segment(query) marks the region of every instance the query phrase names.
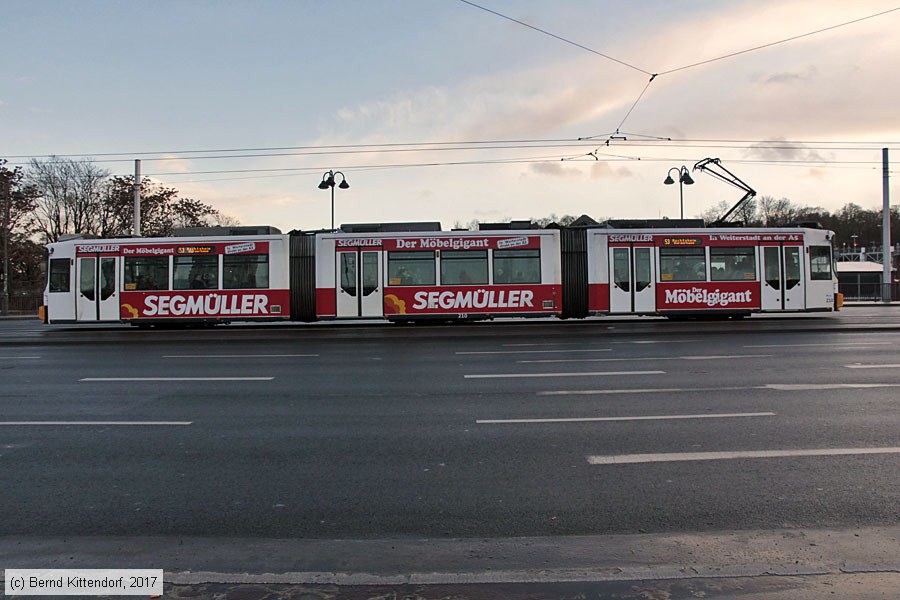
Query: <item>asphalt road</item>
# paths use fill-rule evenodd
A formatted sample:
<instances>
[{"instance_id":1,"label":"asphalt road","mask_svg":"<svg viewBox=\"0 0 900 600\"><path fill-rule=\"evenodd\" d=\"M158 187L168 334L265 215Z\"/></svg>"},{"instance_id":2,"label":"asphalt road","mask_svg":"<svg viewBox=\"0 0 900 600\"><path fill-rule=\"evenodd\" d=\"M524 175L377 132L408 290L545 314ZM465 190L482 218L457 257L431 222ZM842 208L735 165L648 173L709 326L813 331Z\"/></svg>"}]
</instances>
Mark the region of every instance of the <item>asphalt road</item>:
<instances>
[{"instance_id":1,"label":"asphalt road","mask_svg":"<svg viewBox=\"0 0 900 600\"><path fill-rule=\"evenodd\" d=\"M428 326L354 325L277 326L147 331L118 327L43 327L31 321L0 321L0 488L3 492L0 534L8 540L139 538L341 540L564 538L571 536L702 535L718 532L895 527L900 519L900 358L900 309L850 308L842 314L723 322L671 322L643 319ZM188 558L171 568L192 567ZM8 544L1 556L16 556Z\"/></svg>"}]
</instances>

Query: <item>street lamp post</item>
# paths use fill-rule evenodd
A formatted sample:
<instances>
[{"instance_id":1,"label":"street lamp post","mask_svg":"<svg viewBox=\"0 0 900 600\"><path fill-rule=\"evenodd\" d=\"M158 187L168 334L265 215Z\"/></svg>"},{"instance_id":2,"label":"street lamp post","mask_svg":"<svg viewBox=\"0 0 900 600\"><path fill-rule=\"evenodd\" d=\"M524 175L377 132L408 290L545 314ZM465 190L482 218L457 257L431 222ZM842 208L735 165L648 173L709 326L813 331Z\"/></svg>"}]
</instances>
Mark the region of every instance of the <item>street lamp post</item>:
<instances>
[{"instance_id":1,"label":"street lamp post","mask_svg":"<svg viewBox=\"0 0 900 600\"><path fill-rule=\"evenodd\" d=\"M664 182L664 184L669 185L676 183L671 174L673 170L678 173L678 177L680 196L680 219L684 220L683 203L683 185L691 185L695 182L691 177L689 172L686 166L682 165L680 168L674 167L670 169Z\"/></svg>"},{"instance_id":2,"label":"street lamp post","mask_svg":"<svg viewBox=\"0 0 900 600\"><path fill-rule=\"evenodd\" d=\"M336 186L342 189L349 189L349 185L343 173L338 171L329 170L323 174L322 180L318 186L318 188L324 190L330 188L331 190L331 229L334 230L334 190L336 182L335 177L339 175L342 181Z\"/></svg>"}]
</instances>

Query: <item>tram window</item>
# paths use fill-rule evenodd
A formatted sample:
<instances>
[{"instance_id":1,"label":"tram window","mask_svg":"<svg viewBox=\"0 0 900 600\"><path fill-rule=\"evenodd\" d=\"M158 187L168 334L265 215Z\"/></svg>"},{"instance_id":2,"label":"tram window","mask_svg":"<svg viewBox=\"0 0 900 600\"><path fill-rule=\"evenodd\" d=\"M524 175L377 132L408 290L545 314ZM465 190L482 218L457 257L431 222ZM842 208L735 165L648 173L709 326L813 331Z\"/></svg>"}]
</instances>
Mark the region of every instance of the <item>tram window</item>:
<instances>
[{"instance_id":1,"label":"tram window","mask_svg":"<svg viewBox=\"0 0 900 600\"><path fill-rule=\"evenodd\" d=\"M174 258L173 289L177 290L196 289L218 289L218 256L206 256L180 256Z\"/></svg>"},{"instance_id":2,"label":"tram window","mask_svg":"<svg viewBox=\"0 0 900 600\"><path fill-rule=\"evenodd\" d=\"M91 301L95 300L95 258L81 258L79 267L80 271L80 277L79 290L82 296Z\"/></svg>"},{"instance_id":3,"label":"tram window","mask_svg":"<svg viewBox=\"0 0 900 600\"><path fill-rule=\"evenodd\" d=\"M739 281L756 279L756 270L755 249L751 247L712 247L710 251L710 273L712 281Z\"/></svg>"},{"instance_id":4,"label":"tram window","mask_svg":"<svg viewBox=\"0 0 900 600\"><path fill-rule=\"evenodd\" d=\"M378 290L379 286L379 253L375 252L362 252L362 290L363 296L368 296Z\"/></svg>"},{"instance_id":5,"label":"tram window","mask_svg":"<svg viewBox=\"0 0 900 600\"><path fill-rule=\"evenodd\" d=\"M614 265L613 272L614 278L613 283L625 292L630 292L631 288L631 279L630 252L628 248L613 248L613 261Z\"/></svg>"},{"instance_id":6,"label":"tram window","mask_svg":"<svg viewBox=\"0 0 900 600\"><path fill-rule=\"evenodd\" d=\"M523 249L519 250L494 250L493 258L494 284L520 283L541 283L541 273L540 250L536 249Z\"/></svg>"},{"instance_id":7,"label":"tram window","mask_svg":"<svg viewBox=\"0 0 900 600\"><path fill-rule=\"evenodd\" d=\"M788 291L800 284L802 275L801 274L800 255L801 247L785 247L784 249L784 269L785 287Z\"/></svg>"},{"instance_id":8,"label":"tram window","mask_svg":"<svg viewBox=\"0 0 900 600\"><path fill-rule=\"evenodd\" d=\"M478 251L444 251L441 255L441 284L446 285L482 285L488 283L488 264L487 251L480 250Z\"/></svg>"},{"instance_id":9,"label":"tram window","mask_svg":"<svg viewBox=\"0 0 900 600\"><path fill-rule=\"evenodd\" d=\"M634 269L635 291L640 292L649 287L652 283L651 270L652 254L650 248L634 248Z\"/></svg>"},{"instance_id":10,"label":"tram window","mask_svg":"<svg viewBox=\"0 0 900 600\"><path fill-rule=\"evenodd\" d=\"M269 287L269 255L225 255L223 259L223 289L264 289Z\"/></svg>"},{"instance_id":11,"label":"tram window","mask_svg":"<svg viewBox=\"0 0 900 600\"><path fill-rule=\"evenodd\" d=\"M776 290L781 288L781 279L780 252L778 247L767 246L763 248L765 268L765 278L767 285Z\"/></svg>"},{"instance_id":12,"label":"tram window","mask_svg":"<svg viewBox=\"0 0 900 600\"><path fill-rule=\"evenodd\" d=\"M410 252L388 252L388 263L389 285L399 286L414 285L436 285L435 253L431 251L412 251Z\"/></svg>"},{"instance_id":13,"label":"tram window","mask_svg":"<svg viewBox=\"0 0 900 600\"><path fill-rule=\"evenodd\" d=\"M810 260L810 276L812 280L832 280L832 269L831 246L811 246L809 250Z\"/></svg>"},{"instance_id":14,"label":"tram window","mask_svg":"<svg viewBox=\"0 0 900 600\"><path fill-rule=\"evenodd\" d=\"M49 292L53 293L70 291L70 259L51 259L49 269Z\"/></svg>"},{"instance_id":15,"label":"tram window","mask_svg":"<svg viewBox=\"0 0 900 600\"><path fill-rule=\"evenodd\" d=\"M125 257L124 289L128 291L139 290L167 290L169 275L169 257Z\"/></svg>"},{"instance_id":16,"label":"tram window","mask_svg":"<svg viewBox=\"0 0 900 600\"><path fill-rule=\"evenodd\" d=\"M706 281L706 257L705 248L660 248L660 281Z\"/></svg>"},{"instance_id":17,"label":"tram window","mask_svg":"<svg viewBox=\"0 0 900 600\"><path fill-rule=\"evenodd\" d=\"M114 294L116 286L115 275L117 259L113 258L104 257L100 259L100 300L106 300Z\"/></svg>"},{"instance_id":18,"label":"tram window","mask_svg":"<svg viewBox=\"0 0 900 600\"><path fill-rule=\"evenodd\" d=\"M340 259L340 284L342 290L351 296L356 296L357 292L357 271L356 262L357 256L356 252L343 252L339 253Z\"/></svg>"}]
</instances>

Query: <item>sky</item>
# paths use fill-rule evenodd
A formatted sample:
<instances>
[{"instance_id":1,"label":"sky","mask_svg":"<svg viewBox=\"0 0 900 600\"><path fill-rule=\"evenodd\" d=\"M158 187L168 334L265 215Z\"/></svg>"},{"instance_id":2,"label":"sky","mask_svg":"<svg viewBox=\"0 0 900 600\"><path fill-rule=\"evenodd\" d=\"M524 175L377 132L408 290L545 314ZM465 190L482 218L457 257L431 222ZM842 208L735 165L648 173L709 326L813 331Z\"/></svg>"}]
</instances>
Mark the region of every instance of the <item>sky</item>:
<instances>
[{"instance_id":1,"label":"sky","mask_svg":"<svg viewBox=\"0 0 900 600\"><path fill-rule=\"evenodd\" d=\"M586 214L596 218L679 218L679 185L662 185L668 171L712 157L759 193L833 211L849 203L880 210L883 199L882 148L889 148L892 163L900 161L900 0L634 0L471 0L308 0L203 1L30 0L0 3L4 25L0 79L0 155L14 165L53 155L91 161L115 175L133 174L135 159L142 159L142 173L246 224L308 230L330 227L331 191L317 188L327 170L341 171L351 188L334 190L335 224L439 220L445 228L470 222ZM685 218L694 217L723 201L734 204L744 192L697 170L694 185L683 187ZM894 205L900 200L895 167L889 184Z\"/></svg>"}]
</instances>

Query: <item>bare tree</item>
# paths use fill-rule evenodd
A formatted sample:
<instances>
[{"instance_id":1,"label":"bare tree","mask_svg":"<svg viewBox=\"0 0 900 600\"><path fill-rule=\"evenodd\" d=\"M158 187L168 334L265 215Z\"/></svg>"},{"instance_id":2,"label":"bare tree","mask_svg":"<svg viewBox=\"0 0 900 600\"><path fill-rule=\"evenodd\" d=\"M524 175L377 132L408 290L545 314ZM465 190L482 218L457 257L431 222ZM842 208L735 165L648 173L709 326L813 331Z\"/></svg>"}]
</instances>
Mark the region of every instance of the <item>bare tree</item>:
<instances>
[{"instance_id":1,"label":"bare tree","mask_svg":"<svg viewBox=\"0 0 900 600\"><path fill-rule=\"evenodd\" d=\"M577 217L570 215L557 216L555 213L551 213L548 217L538 218L531 218L532 222L543 229L549 225L554 224L565 227L569 225L577 219Z\"/></svg>"},{"instance_id":2,"label":"bare tree","mask_svg":"<svg viewBox=\"0 0 900 600\"><path fill-rule=\"evenodd\" d=\"M746 226L755 226L761 224L756 199L751 199L746 201L729 217L729 221L736 221L742 223ZM723 200L712 207L703 212L698 216L708 224L715 223L732 208L733 204L727 200Z\"/></svg>"},{"instance_id":3,"label":"bare tree","mask_svg":"<svg viewBox=\"0 0 900 600\"><path fill-rule=\"evenodd\" d=\"M34 189L27 187L24 183L24 172L22 168L17 166L12 171L7 168L8 161L0 158L0 190L5 188L10 194L8 198L10 204L9 221L8 225L11 232L25 234L32 233L29 228L31 216L34 206L36 193Z\"/></svg>"},{"instance_id":4,"label":"bare tree","mask_svg":"<svg viewBox=\"0 0 900 600\"><path fill-rule=\"evenodd\" d=\"M141 178L141 233L146 236L171 236L175 228L184 227L200 227L215 224L220 220L220 215L213 207L197 200L179 197L178 191L153 182L148 178ZM131 230L133 219L133 198L134 176L113 176L104 186L104 206L101 212L102 236L125 235Z\"/></svg>"},{"instance_id":5,"label":"bare tree","mask_svg":"<svg viewBox=\"0 0 900 600\"><path fill-rule=\"evenodd\" d=\"M14 294L23 290L31 291L40 289L42 278L41 268L43 261L42 249L30 239L32 232L30 228L31 216L34 207L35 195L34 190L24 185L24 173L22 167L16 167L12 170L8 169L6 159L0 159L0 196L4 201L3 210L8 210L4 217L9 216L3 234L9 236L8 243L9 288Z\"/></svg>"},{"instance_id":6,"label":"bare tree","mask_svg":"<svg viewBox=\"0 0 900 600\"><path fill-rule=\"evenodd\" d=\"M777 199L772 196L761 196L758 201L760 214L763 226L781 226L788 225L797 221L803 207L801 207L785 197Z\"/></svg>"},{"instance_id":7,"label":"bare tree","mask_svg":"<svg viewBox=\"0 0 900 600\"><path fill-rule=\"evenodd\" d=\"M25 182L34 189L36 194L33 222L36 231L41 234L45 242L57 241L62 234L71 233L84 233L95 234L99 233L98 218L102 208L102 192L104 183L109 175L108 171L98 168L92 162L77 161L53 156L45 160L31 159Z\"/></svg>"}]
</instances>

